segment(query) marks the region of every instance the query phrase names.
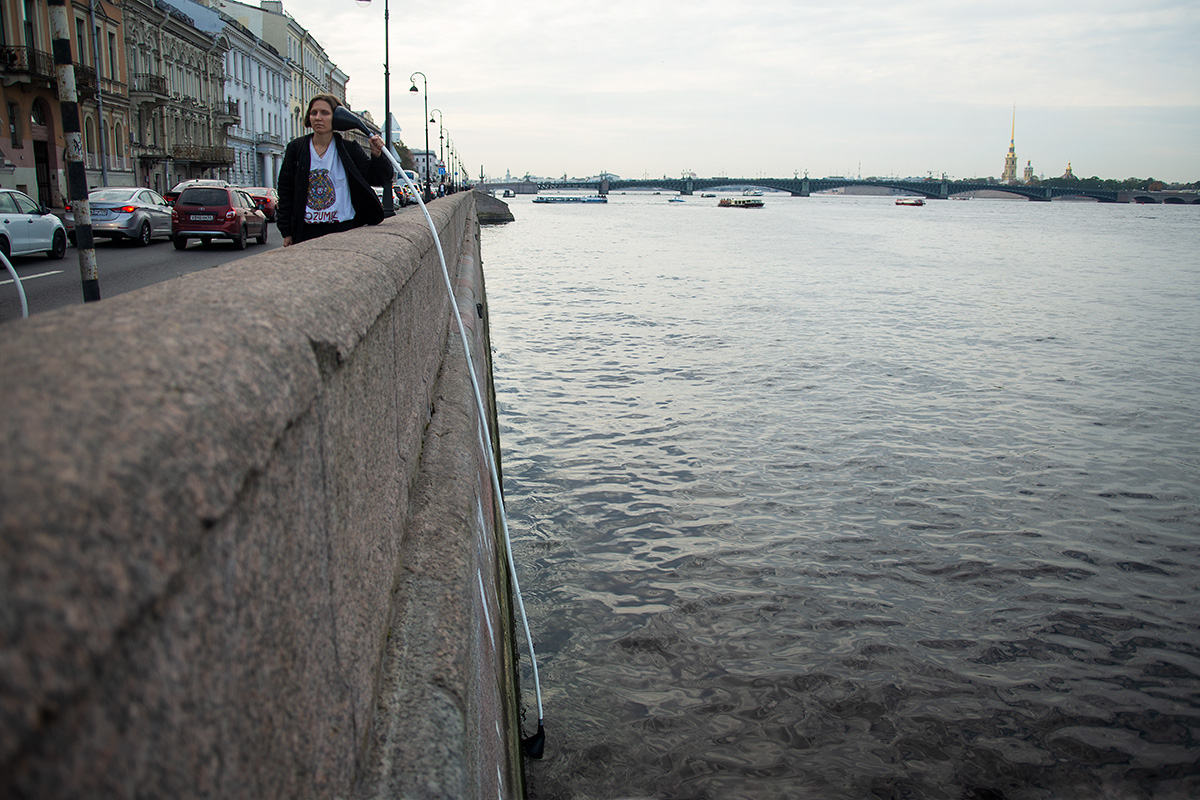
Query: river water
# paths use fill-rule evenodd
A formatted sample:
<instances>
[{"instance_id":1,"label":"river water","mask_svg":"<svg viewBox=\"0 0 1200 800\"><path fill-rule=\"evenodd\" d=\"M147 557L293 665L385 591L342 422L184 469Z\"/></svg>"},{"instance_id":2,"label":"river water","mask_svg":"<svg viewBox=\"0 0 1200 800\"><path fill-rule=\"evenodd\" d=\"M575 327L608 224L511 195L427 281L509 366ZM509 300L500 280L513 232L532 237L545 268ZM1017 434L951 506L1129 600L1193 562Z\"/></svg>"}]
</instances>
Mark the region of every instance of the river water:
<instances>
[{"instance_id":1,"label":"river water","mask_svg":"<svg viewBox=\"0 0 1200 800\"><path fill-rule=\"evenodd\" d=\"M532 205L527 197L511 201L516 221L483 232L508 507L545 697L547 756L526 766L531 798L552 798L1186 798L1200 792L1200 207L936 200L920 208L898 207L888 198L768 196L762 210L720 209L713 199L614 194L607 205ZM531 674L521 641L528 733L534 722Z\"/></svg>"}]
</instances>

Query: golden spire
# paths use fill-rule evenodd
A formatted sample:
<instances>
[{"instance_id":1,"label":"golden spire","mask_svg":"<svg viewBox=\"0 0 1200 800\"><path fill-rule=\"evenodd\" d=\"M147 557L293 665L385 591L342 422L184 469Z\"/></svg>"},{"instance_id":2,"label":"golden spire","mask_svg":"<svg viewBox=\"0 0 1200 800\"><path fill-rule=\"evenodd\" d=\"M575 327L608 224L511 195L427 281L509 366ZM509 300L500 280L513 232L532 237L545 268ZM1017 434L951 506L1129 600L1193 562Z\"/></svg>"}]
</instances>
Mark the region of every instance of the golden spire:
<instances>
[{"instance_id":1,"label":"golden spire","mask_svg":"<svg viewBox=\"0 0 1200 800\"><path fill-rule=\"evenodd\" d=\"M1017 179L1017 158L1015 152L1015 105L1014 103L1013 112L1012 131L1010 141L1010 145L1005 160L1005 165L1001 180L1002 183L1015 183Z\"/></svg>"}]
</instances>

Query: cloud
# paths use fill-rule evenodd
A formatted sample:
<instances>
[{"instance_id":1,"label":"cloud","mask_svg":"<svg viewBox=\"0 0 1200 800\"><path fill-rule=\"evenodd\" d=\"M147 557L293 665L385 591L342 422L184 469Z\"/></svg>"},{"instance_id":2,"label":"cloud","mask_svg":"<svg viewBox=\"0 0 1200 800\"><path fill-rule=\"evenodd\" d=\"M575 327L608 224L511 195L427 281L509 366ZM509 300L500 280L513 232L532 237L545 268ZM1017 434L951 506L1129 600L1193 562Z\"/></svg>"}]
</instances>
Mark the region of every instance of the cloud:
<instances>
[{"instance_id":1,"label":"cloud","mask_svg":"<svg viewBox=\"0 0 1200 800\"><path fill-rule=\"evenodd\" d=\"M409 73L419 69L429 76L430 106L439 108L462 153L524 172L667 171L790 172L803 162L816 171L843 171L861 159L917 175L939 168L960 174L999 172L1014 103L1018 110L1018 145L1073 138L1080 149L1096 150L1105 171L1200 174L1194 141L1200 130L1200 59L1194 44L1200 29L1200 4L1189 0L1014 2L988 5L947 0L821 2L681 0L514 0L506 4L469 0L451 5L420 1L391 4L392 106L408 137L424 138L419 97L407 93ZM350 0L284 0L288 11L318 36L331 56L349 75L352 104L382 114L382 1L363 9ZM1105 112L1160 120L1144 127L1126 118L1106 131L1097 121ZM1035 127L1051 119L1059 127L1052 133Z\"/></svg>"}]
</instances>

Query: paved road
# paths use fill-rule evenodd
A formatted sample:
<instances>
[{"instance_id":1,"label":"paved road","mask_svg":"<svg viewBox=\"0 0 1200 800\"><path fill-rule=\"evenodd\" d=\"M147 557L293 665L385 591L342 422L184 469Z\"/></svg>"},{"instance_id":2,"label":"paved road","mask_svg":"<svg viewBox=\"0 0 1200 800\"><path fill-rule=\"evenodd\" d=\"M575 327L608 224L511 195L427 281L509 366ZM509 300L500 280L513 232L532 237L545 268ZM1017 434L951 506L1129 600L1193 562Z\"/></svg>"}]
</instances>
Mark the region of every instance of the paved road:
<instances>
[{"instance_id":1,"label":"paved road","mask_svg":"<svg viewBox=\"0 0 1200 800\"><path fill-rule=\"evenodd\" d=\"M97 241L96 249L101 297L108 298L156 283L206 269L283 246L278 231L272 223L267 245L257 245L252 238L245 251L238 251L231 242L217 241L205 246L193 240L185 251L176 251L168 239L156 240L149 246L141 247L121 242ZM18 257L11 259L24 287L31 316L63 306L83 303L78 250L70 246L63 261L55 261L42 257ZM0 264L0 324L22 318L19 295L7 270Z\"/></svg>"}]
</instances>

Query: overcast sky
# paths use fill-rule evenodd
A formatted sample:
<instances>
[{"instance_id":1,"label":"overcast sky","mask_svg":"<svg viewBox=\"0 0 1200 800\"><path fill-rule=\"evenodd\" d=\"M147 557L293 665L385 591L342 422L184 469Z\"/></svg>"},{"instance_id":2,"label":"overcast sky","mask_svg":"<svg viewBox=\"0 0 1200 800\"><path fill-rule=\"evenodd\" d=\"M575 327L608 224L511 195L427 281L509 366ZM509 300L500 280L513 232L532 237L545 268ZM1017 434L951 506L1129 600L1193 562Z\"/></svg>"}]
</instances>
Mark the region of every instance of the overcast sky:
<instances>
[{"instance_id":1,"label":"overcast sky","mask_svg":"<svg viewBox=\"0 0 1200 800\"><path fill-rule=\"evenodd\" d=\"M871 175L981 177L1001 174L1016 105L1016 150L1021 168L1030 159L1036 175L1059 176L1071 161L1076 176L1200 181L1200 0L907 0L437 0L389 0L392 109L410 146L424 145L422 97L409 91L412 71L427 75L430 107L441 109L445 126L471 173L587 176L607 171L631 178L694 172L701 176ZM322 42L332 60L348 75L351 106L383 119L384 0L284 0L284 8ZM431 148L437 150L437 125L432 126Z\"/></svg>"}]
</instances>

